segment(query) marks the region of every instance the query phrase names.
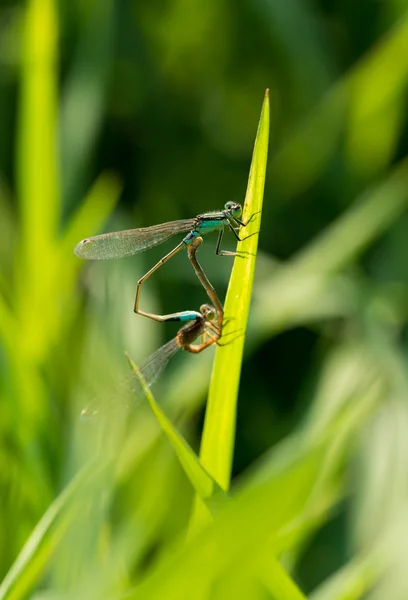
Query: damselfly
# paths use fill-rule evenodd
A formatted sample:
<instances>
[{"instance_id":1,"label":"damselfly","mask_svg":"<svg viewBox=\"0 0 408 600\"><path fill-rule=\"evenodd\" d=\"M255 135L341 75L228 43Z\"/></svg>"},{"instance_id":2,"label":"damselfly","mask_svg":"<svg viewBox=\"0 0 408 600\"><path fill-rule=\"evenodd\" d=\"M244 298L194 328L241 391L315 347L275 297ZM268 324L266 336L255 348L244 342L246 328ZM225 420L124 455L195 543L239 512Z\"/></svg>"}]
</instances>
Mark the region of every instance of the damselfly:
<instances>
[{"instance_id":1,"label":"damselfly","mask_svg":"<svg viewBox=\"0 0 408 600\"><path fill-rule=\"evenodd\" d=\"M200 306L200 312L192 311L185 311L174 314L172 320L177 320L177 314L180 316L179 321L187 320L189 317L190 322L180 328L175 337L152 354L143 364L139 369L148 387L150 387L158 378L165 368L169 360L181 349L196 354L201 352L209 346L218 342L221 332L213 322L217 316L217 312L215 308L207 304ZM98 416L101 411L101 403L100 399L95 399L86 407L81 411L81 417L86 419ZM139 396L143 396L143 390L140 382L133 373L131 376L132 385L135 393ZM201 342L197 344L193 343L201 336ZM108 405L111 407L113 398L109 398ZM105 403L105 408L109 407Z\"/></svg>"},{"instance_id":2,"label":"damselfly","mask_svg":"<svg viewBox=\"0 0 408 600\"><path fill-rule=\"evenodd\" d=\"M189 247L195 239L204 234L214 231L219 231L216 247L216 254L222 256L235 256L236 252L229 251L220 249L225 227L230 229L238 241L242 241L247 238L240 238L238 231L240 226L246 227L254 215L245 223L240 218L242 214L242 205L230 201L225 204L224 210L201 214L194 218L175 221L148 227L108 233L88 238L78 243L74 251L78 257L86 259L112 259L130 256L151 248L164 242L176 234L188 232L178 245L167 254L138 281L135 299L134 309L136 313L159 321L163 321L162 316L146 312L139 309L139 302L141 286L151 275L184 247Z\"/></svg>"}]
</instances>

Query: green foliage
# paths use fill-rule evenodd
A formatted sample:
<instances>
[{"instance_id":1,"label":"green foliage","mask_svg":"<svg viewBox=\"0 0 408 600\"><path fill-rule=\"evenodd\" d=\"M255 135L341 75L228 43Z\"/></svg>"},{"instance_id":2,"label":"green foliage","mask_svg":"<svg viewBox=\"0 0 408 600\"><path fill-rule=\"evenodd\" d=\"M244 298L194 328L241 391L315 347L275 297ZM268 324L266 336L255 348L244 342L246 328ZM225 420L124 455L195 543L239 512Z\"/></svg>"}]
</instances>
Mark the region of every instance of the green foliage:
<instances>
[{"instance_id":1,"label":"green foliage","mask_svg":"<svg viewBox=\"0 0 408 600\"><path fill-rule=\"evenodd\" d=\"M408 157L406 94L408 79L408 14L405 2L360 3L357 11L344 3L268 2L174 2L163 4L30 0L22 5L12 0L0 8L0 460L0 598L163 598L312 600L405 600L408 594L406 578L408 421L407 335L408 302L407 251ZM127 260L84 264L72 254L78 240L103 231L149 225L221 208L227 200L242 201L253 152L243 220L257 213L244 232L259 232L238 245L241 256L232 261L212 255L215 240L207 236L199 257L220 298L225 294L226 331L239 330L231 345L173 359L154 392L136 399L123 350L134 358L133 368L175 332L132 313L136 280L174 246L160 247ZM183 252L178 254L143 286L141 305L157 313L198 308L206 299ZM107 409L98 419L80 420L81 409L95 398ZM258 133L254 142L262 96L267 87Z\"/></svg>"}]
</instances>

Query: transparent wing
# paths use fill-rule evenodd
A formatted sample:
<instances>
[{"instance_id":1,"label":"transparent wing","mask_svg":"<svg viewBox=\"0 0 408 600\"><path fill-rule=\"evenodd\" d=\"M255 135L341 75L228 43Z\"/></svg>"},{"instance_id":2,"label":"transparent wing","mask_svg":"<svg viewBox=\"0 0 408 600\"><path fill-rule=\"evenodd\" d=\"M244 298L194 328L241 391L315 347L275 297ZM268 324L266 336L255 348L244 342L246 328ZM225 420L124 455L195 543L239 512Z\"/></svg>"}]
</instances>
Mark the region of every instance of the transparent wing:
<instances>
[{"instance_id":1,"label":"transparent wing","mask_svg":"<svg viewBox=\"0 0 408 600\"><path fill-rule=\"evenodd\" d=\"M140 372L145 380L148 387L150 388L152 384L156 381L164 370L168 362L176 353L180 348L176 337L175 337L157 350L157 351L150 355L140 368ZM136 376L134 377L139 386L141 393L143 393L140 383Z\"/></svg>"},{"instance_id":2,"label":"transparent wing","mask_svg":"<svg viewBox=\"0 0 408 600\"><path fill-rule=\"evenodd\" d=\"M124 378L112 391L102 397L96 397L88 403L81 413L81 419L86 420L96 420L100 418L104 415L108 415L118 410L128 410L138 405L140 400L144 394L143 389L139 380L133 372ZM168 362L180 348L176 338L173 338L151 355L147 359L139 369L149 388L156 381L164 370Z\"/></svg>"},{"instance_id":3,"label":"transparent wing","mask_svg":"<svg viewBox=\"0 0 408 600\"><path fill-rule=\"evenodd\" d=\"M79 258L101 260L125 257L133 255L160 244L179 233L184 233L194 230L195 219L186 219L166 223L144 228L133 229L108 233L88 238L78 243L74 250L75 253Z\"/></svg>"}]
</instances>

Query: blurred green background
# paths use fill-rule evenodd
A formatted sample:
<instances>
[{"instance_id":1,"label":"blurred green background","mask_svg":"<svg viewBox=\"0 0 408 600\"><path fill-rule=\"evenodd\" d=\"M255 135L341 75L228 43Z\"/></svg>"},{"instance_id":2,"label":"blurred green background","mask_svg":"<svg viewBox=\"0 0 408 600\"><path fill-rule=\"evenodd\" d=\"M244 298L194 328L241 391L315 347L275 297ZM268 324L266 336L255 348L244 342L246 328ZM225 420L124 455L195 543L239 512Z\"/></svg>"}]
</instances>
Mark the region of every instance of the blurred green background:
<instances>
[{"instance_id":1,"label":"blurred green background","mask_svg":"<svg viewBox=\"0 0 408 600\"><path fill-rule=\"evenodd\" d=\"M0 574L5 576L41 517L87 462L104 453L109 468L91 470L90 488L54 536L47 533L31 569L18 572L16 597L57 598L62 591L76 598L116 597L152 573L187 528L193 492L173 453L144 404L127 420L121 407L110 416L105 428L79 420L80 411L92 397L127 394L125 348L138 363L176 333L176 327L154 323L132 314L137 279L176 244L172 242L130 259L84 264L72 254L80 239L106 231L146 226L222 208L228 200L243 202L264 89L270 89L271 113L270 147L256 277L240 387L234 473L245 489L245 476L256 471L259 457L289 457L300 436L308 449L320 435L331 432L315 479L295 512L296 532L274 551L305 593L317 598L407 599L408 591L404 562L407 535L408 453L407 303L408 299L408 164L407 160L408 6L406 0L371 1L301 0L123 2L64 0L5 1L0 7ZM194 448L198 449L213 353L212 348L199 356L176 356L153 391ZM183 252L144 285L141 308L162 313L198 308L206 299ZM230 563L211 587L168 598L275 598L265 577L232 592L227 583L241 563ZM216 237L208 236L199 259L223 300L233 261L214 256ZM352 593L343 595L334 588L351 582ZM230 250L236 244L227 234Z\"/></svg>"}]
</instances>

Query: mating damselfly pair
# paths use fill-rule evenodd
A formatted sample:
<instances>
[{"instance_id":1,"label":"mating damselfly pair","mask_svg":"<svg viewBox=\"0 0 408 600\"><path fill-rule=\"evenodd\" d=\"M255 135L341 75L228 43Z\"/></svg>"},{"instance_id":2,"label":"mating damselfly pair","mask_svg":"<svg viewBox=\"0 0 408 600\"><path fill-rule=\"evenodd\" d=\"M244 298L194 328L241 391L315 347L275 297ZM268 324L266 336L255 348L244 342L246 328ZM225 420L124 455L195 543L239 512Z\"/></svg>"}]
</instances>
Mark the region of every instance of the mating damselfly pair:
<instances>
[{"instance_id":1,"label":"mating damselfly pair","mask_svg":"<svg viewBox=\"0 0 408 600\"><path fill-rule=\"evenodd\" d=\"M224 312L214 288L197 260L196 252L203 241L201 235L214 231L219 231L216 247L216 254L220 256L235 256L236 252L221 250L221 244L225 228L230 229L238 241L246 239L239 236L239 228L247 226L252 217L245 223L241 220L242 210L241 205L233 202L226 202L224 210L201 214L194 218L169 222L148 227L108 233L85 239L76 246L75 253L80 258L99 260L120 258L134 255L165 242L176 234L187 233L182 240L138 281L133 312L160 322L174 321L186 323L178 332L175 337L150 356L139 370L149 387L157 378L171 357L180 349L193 353L199 353L212 344L220 344ZM141 286L152 274L185 247L187 248L188 256L196 274L212 303L202 305L199 311L189 310L163 315L159 315L140 310L139 306ZM195 340L201 336L201 343L194 344Z\"/></svg>"}]
</instances>

